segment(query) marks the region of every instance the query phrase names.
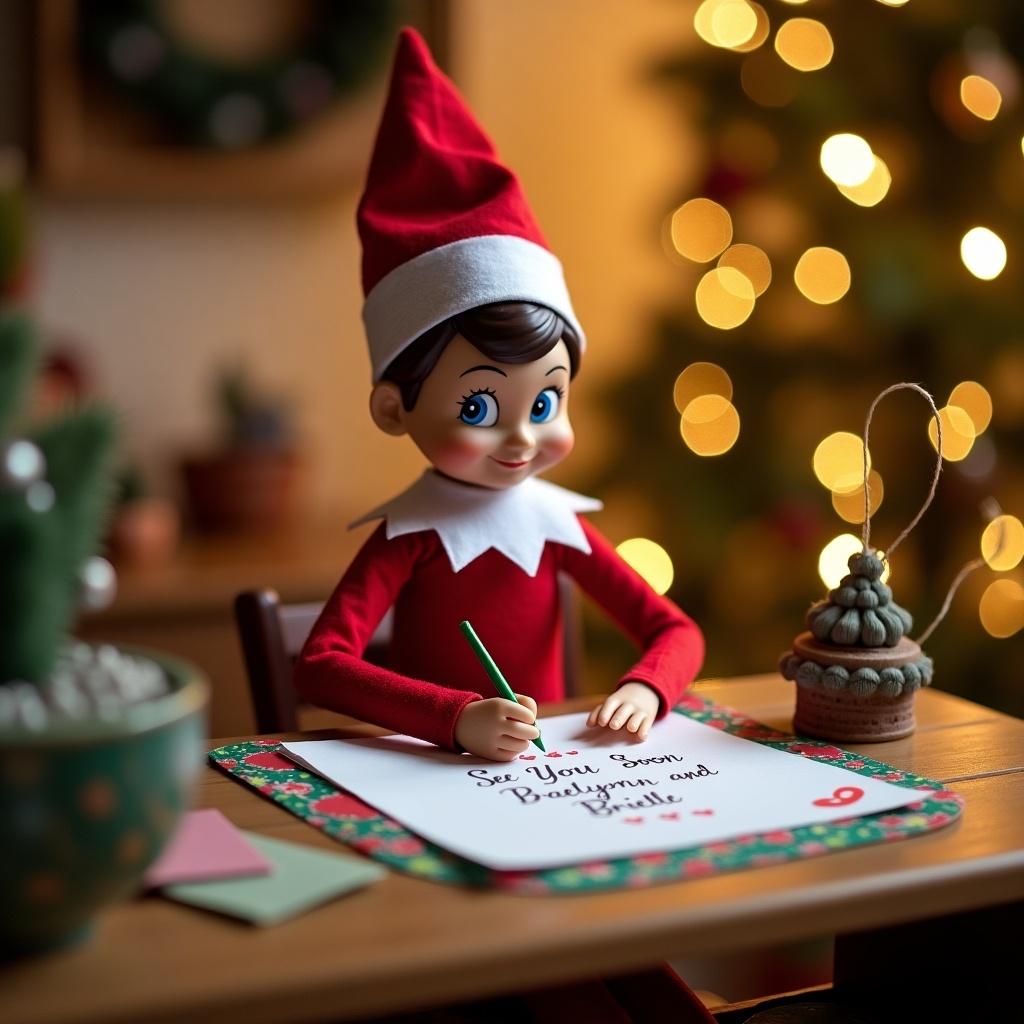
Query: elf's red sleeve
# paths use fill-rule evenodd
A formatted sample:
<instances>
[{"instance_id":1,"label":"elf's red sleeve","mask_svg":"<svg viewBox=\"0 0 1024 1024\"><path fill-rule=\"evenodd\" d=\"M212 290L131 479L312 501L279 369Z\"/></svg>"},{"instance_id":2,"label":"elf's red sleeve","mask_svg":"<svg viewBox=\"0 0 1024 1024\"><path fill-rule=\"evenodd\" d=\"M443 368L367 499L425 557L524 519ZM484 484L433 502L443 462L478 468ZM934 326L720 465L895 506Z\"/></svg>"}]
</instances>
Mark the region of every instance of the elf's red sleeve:
<instances>
[{"instance_id":1,"label":"elf's red sleeve","mask_svg":"<svg viewBox=\"0 0 1024 1024\"><path fill-rule=\"evenodd\" d=\"M387 540L383 522L360 550L325 605L296 662L293 679L298 694L307 702L455 750L454 726L464 706L482 695L409 677L363 661L363 653L379 623L410 576L428 540L424 532Z\"/></svg>"},{"instance_id":2,"label":"elf's red sleeve","mask_svg":"<svg viewBox=\"0 0 1024 1024\"><path fill-rule=\"evenodd\" d=\"M699 627L669 599L656 593L643 578L624 561L600 532L581 516L580 521L592 549L590 555L569 547L563 547L562 567L577 583L634 641L644 651L639 661L622 676L617 685L632 681L642 682L654 689L660 699L658 718L663 717L676 703L700 670L704 655L704 639Z\"/></svg>"}]
</instances>

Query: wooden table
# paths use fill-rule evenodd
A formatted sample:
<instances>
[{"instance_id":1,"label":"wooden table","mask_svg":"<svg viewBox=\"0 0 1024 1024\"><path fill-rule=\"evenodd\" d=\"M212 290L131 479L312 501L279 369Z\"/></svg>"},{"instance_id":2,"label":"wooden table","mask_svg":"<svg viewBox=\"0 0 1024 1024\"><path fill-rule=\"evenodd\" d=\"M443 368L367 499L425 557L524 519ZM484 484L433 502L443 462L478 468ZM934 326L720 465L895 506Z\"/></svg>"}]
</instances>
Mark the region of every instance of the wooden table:
<instances>
[{"instance_id":1,"label":"wooden table","mask_svg":"<svg viewBox=\"0 0 1024 1024\"><path fill-rule=\"evenodd\" d=\"M137 900L106 913L92 942L76 950L8 967L0 973L0 1020L14 1024L70 1022L289 1021L333 1020L496 993L517 986L525 988L649 965L673 956L721 952L836 934L836 990L852 995L907 970L913 980L885 997L895 1001L939 984L946 1009L958 995L976 1004L984 984L1006 1005L1018 980L991 959L1000 950L1019 949L1024 895L1024 722L938 691L919 694L917 734L889 744L852 745L853 749L948 785L967 799L960 821L927 836L789 863L634 891L567 897L528 897L455 889L399 875L277 927L256 929L155 898ZM212 768L205 772L198 803L219 808L239 827L340 852L345 848ZM768 675L697 683L697 691L781 729L790 729L792 686ZM992 929L1014 928L1001 948ZM551 710L580 710L591 698Z\"/></svg>"}]
</instances>

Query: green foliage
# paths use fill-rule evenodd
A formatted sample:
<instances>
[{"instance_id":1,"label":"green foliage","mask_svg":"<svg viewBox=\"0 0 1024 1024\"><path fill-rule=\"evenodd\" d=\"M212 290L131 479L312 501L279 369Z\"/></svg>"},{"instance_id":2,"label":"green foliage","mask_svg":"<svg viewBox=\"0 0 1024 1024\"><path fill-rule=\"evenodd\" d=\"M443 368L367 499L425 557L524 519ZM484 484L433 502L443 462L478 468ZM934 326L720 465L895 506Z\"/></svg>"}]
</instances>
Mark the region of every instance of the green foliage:
<instances>
[{"instance_id":1,"label":"green foliage","mask_svg":"<svg viewBox=\"0 0 1024 1024\"><path fill-rule=\"evenodd\" d=\"M90 408L73 411L33 431L28 437L42 450L47 463L46 482L54 489L53 505L41 511L31 507L21 486L0 487L0 681L17 680L41 682L52 669L76 609L81 566L95 552L112 495L111 466L115 437L115 418L108 409ZM4 425L0 446L12 440L9 423L30 382L27 368L34 360L32 330L24 319L10 317L0 322L0 420Z\"/></svg>"}]
</instances>

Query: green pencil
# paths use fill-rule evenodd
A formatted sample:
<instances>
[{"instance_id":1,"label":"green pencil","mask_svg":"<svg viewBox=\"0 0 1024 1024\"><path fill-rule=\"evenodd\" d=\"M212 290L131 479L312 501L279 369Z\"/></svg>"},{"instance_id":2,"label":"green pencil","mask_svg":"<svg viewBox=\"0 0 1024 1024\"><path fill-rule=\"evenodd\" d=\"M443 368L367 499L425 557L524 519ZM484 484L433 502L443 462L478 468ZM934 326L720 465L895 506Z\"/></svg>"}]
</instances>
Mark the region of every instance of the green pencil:
<instances>
[{"instance_id":1,"label":"green pencil","mask_svg":"<svg viewBox=\"0 0 1024 1024\"><path fill-rule=\"evenodd\" d=\"M501 697L519 704L515 695L498 667L471 625L468 620L460 623L460 628L491 680ZM531 741L542 751L546 752L542 739L539 737Z\"/></svg>"}]
</instances>

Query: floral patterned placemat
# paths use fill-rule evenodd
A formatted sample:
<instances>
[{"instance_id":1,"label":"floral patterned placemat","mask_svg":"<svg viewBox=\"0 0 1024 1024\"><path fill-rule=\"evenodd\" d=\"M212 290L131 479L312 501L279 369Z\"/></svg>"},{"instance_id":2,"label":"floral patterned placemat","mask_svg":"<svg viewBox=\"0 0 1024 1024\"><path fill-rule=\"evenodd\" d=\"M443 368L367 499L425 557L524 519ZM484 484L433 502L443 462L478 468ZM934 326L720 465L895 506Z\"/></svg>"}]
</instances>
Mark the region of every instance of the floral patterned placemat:
<instances>
[{"instance_id":1,"label":"floral patterned placemat","mask_svg":"<svg viewBox=\"0 0 1024 1024\"><path fill-rule=\"evenodd\" d=\"M820 741L803 739L774 730L736 711L692 694L686 696L674 710L693 719L754 742L844 768L854 774L881 779L919 792L906 807L891 811L789 829L749 835L667 853L657 853L537 871L495 871L462 858L414 835L398 822L383 815L354 796L303 769L278 751L280 740L262 739L223 746L208 753L212 763L329 835L399 871L443 883L496 888L523 893L565 893L637 887L815 856L862 845L906 839L947 825L962 813L963 799L940 784Z\"/></svg>"}]
</instances>

